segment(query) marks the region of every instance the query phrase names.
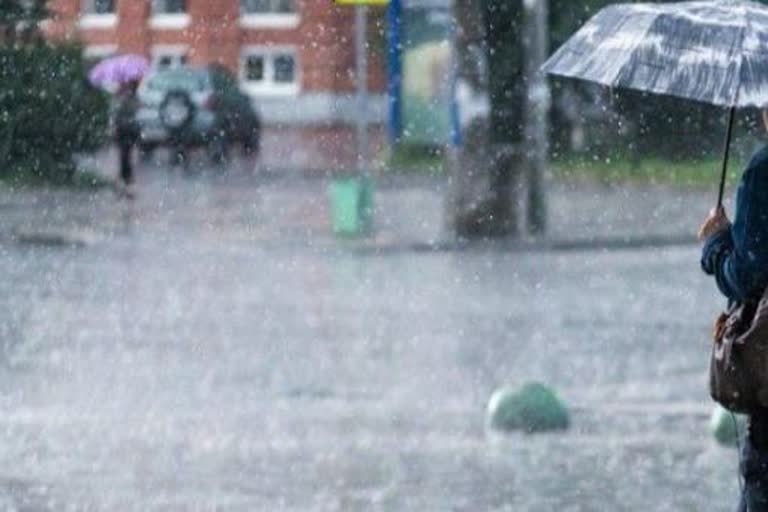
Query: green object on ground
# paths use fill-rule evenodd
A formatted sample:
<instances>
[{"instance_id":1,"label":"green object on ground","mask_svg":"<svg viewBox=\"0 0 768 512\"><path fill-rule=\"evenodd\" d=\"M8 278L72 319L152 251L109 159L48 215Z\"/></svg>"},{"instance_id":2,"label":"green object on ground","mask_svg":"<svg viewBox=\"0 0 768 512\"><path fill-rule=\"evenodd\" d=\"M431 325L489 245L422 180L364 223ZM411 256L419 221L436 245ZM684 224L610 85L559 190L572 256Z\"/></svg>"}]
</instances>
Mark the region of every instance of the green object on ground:
<instances>
[{"instance_id":1,"label":"green object on ground","mask_svg":"<svg viewBox=\"0 0 768 512\"><path fill-rule=\"evenodd\" d=\"M565 406L553 390L540 383L528 383L518 390L507 388L501 388L494 393L489 401L487 411L491 426L495 429L507 431L514 430L521 430L529 433L568 429L569 423L569 414Z\"/></svg>"},{"instance_id":2,"label":"green object on ground","mask_svg":"<svg viewBox=\"0 0 768 512\"><path fill-rule=\"evenodd\" d=\"M746 418L744 415L736 414L734 424L734 418L730 412L718 405L713 412L710 421L710 428L715 439L720 445L735 447L738 445L739 433L745 431L746 425Z\"/></svg>"},{"instance_id":3,"label":"green object on ground","mask_svg":"<svg viewBox=\"0 0 768 512\"><path fill-rule=\"evenodd\" d=\"M329 194L331 205L332 224L334 233L340 236L354 237L367 234L373 229L373 212L374 206L373 202L374 188L373 180L366 177L346 177L333 179L329 187Z\"/></svg>"}]
</instances>

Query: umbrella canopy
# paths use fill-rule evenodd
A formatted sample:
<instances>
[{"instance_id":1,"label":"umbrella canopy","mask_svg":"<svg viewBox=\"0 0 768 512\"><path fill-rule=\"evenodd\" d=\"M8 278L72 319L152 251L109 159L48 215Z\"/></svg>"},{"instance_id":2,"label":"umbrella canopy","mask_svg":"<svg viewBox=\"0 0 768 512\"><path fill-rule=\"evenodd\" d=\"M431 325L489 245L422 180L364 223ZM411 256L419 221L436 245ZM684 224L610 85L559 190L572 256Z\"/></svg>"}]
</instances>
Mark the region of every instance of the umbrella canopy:
<instances>
[{"instance_id":1,"label":"umbrella canopy","mask_svg":"<svg viewBox=\"0 0 768 512\"><path fill-rule=\"evenodd\" d=\"M141 55L127 54L105 59L95 66L89 74L89 79L94 85L105 87L124 84L134 81L141 80L149 69L149 61Z\"/></svg>"},{"instance_id":2,"label":"umbrella canopy","mask_svg":"<svg viewBox=\"0 0 768 512\"><path fill-rule=\"evenodd\" d=\"M605 8L592 18L543 65L543 71L551 74L582 79L612 87L626 88L680 97L716 105L735 107L762 107L768 104L768 7L759 3L736 0L717 0L673 3L616 4Z\"/></svg>"},{"instance_id":3,"label":"umbrella canopy","mask_svg":"<svg viewBox=\"0 0 768 512\"><path fill-rule=\"evenodd\" d=\"M722 204L735 109L739 107L763 107L768 105L768 7L758 3L740 0L714 0L671 3L616 4L606 7L591 19L542 66L542 70L550 74L581 79L609 86L674 96L710 104L730 107L724 150L717 207Z\"/></svg>"}]
</instances>

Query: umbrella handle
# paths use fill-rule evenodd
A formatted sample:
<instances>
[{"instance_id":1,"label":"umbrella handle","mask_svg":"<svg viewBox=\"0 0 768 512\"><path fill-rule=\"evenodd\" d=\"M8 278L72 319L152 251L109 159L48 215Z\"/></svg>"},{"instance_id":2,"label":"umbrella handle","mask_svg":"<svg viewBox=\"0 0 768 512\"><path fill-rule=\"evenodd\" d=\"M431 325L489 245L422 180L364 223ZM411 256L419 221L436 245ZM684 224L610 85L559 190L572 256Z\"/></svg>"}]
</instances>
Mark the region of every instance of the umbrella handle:
<instances>
[{"instance_id":1,"label":"umbrella handle","mask_svg":"<svg viewBox=\"0 0 768 512\"><path fill-rule=\"evenodd\" d=\"M726 135L724 145L722 166L717 205L718 209L722 207L727 170L731 142L733 130L736 107L734 106L729 109L728 121Z\"/></svg>"}]
</instances>

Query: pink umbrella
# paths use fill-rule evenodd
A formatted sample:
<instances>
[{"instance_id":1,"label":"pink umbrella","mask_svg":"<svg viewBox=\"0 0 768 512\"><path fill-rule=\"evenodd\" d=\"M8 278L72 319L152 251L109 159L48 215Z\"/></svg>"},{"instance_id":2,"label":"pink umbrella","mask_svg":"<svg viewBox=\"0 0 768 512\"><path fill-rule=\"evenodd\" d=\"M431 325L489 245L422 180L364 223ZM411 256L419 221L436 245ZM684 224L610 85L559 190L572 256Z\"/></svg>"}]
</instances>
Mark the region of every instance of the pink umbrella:
<instances>
[{"instance_id":1,"label":"pink umbrella","mask_svg":"<svg viewBox=\"0 0 768 512\"><path fill-rule=\"evenodd\" d=\"M103 87L119 85L134 81L140 80L146 73L149 69L150 65L148 60L143 56L135 54L126 54L105 59L94 67L89 74L89 78L92 84Z\"/></svg>"}]
</instances>

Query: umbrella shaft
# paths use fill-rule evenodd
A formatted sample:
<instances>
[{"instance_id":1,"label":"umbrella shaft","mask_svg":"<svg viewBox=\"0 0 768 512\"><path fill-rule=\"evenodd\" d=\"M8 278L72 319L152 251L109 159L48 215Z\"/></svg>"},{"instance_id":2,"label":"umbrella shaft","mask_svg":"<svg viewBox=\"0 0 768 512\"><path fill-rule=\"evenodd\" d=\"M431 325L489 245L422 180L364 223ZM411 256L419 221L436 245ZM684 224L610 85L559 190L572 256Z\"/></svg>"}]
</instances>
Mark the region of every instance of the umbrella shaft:
<instances>
[{"instance_id":1,"label":"umbrella shaft","mask_svg":"<svg viewBox=\"0 0 768 512\"><path fill-rule=\"evenodd\" d=\"M730 150L736 107L731 107L729 110L728 122L723 152L723 157L717 205L718 208L722 207L726 177L727 173L727 168Z\"/></svg>"}]
</instances>

